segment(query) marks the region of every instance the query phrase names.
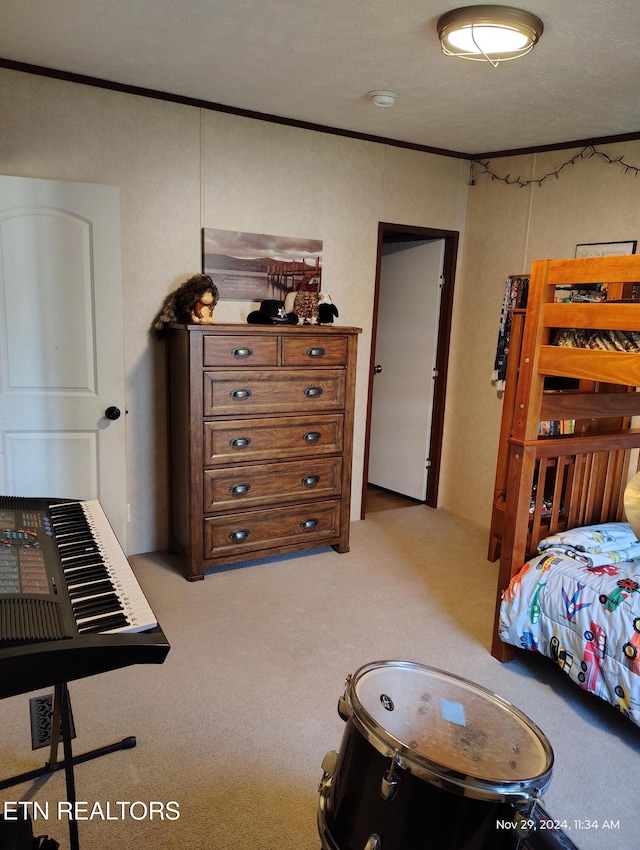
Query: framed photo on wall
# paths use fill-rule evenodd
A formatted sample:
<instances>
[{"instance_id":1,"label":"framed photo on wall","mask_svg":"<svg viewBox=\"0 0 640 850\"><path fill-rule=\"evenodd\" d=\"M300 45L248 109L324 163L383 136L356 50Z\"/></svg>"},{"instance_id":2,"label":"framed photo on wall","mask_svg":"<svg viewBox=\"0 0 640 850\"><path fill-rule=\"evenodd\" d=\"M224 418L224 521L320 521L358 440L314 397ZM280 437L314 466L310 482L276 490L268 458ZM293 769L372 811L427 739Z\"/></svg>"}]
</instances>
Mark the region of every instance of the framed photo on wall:
<instances>
[{"instance_id":1,"label":"framed photo on wall","mask_svg":"<svg viewBox=\"0 0 640 850\"><path fill-rule=\"evenodd\" d=\"M259 301L270 299L283 301L288 291L296 291L305 276L311 274L321 277L323 240L202 228L202 273L209 274L219 290L220 299Z\"/></svg>"},{"instance_id":2,"label":"framed photo on wall","mask_svg":"<svg viewBox=\"0 0 640 850\"><path fill-rule=\"evenodd\" d=\"M583 258L602 257L632 255L636 253L637 239L630 241L611 242L595 243L590 243L576 244L575 258Z\"/></svg>"}]
</instances>

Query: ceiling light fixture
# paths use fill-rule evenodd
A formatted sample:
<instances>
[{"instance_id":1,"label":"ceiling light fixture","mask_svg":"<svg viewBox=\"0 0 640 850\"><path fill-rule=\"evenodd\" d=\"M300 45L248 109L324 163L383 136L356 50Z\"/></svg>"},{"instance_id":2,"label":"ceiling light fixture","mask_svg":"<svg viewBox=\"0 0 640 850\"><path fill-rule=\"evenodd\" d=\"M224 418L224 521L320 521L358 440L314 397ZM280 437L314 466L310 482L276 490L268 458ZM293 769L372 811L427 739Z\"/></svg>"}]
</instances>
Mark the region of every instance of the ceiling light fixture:
<instances>
[{"instance_id":1,"label":"ceiling light fixture","mask_svg":"<svg viewBox=\"0 0 640 850\"><path fill-rule=\"evenodd\" d=\"M367 93L372 100L375 106L385 108L393 107L398 96L396 92L381 90L374 90Z\"/></svg>"},{"instance_id":2,"label":"ceiling light fixture","mask_svg":"<svg viewBox=\"0 0 640 850\"><path fill-rule=\"evenodd\" d=\"M455 9L441 16L436 24L443 52L447 55L478 61L487 61L496 68L499 62L520 57L528 54L540 38L544 28L542 21L536 16L528 12L507 6L491 5L479 5Z\"/></svg>"}]
</instances>

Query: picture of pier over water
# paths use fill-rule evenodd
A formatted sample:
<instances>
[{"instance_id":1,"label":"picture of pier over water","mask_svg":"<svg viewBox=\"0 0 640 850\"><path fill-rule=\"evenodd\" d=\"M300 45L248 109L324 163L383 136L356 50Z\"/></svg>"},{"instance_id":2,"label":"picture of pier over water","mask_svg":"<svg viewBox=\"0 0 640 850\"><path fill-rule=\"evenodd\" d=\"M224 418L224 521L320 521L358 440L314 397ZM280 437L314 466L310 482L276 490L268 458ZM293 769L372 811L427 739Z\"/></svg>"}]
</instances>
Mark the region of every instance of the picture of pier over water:
<instances>
[{"instance_id":1,"label":"picture of pier over water","mask_svg":"<svg viewBox=\"0 0 640 850\"><path fill-rule=\"evenodd\" d=\"M202 272L209 275L218 288L221 299L259 301L270 299L283 301L288 292L297 290L304 275L313 272L321 278L322 240L279 236L203 228L202 235Z\"/></svg>"}]
</instances>

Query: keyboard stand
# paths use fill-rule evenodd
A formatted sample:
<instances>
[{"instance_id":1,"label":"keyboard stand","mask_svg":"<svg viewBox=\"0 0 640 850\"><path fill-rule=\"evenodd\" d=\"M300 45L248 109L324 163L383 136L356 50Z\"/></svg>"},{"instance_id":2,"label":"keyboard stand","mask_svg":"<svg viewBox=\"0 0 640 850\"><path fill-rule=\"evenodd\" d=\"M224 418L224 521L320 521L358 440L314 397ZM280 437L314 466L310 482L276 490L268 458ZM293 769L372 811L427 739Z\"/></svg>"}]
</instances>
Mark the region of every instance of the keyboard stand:
<instances>
[{"instance_id":1,"label":"keyboard stand","mask_svg":"<svg viewBox=\"0 0 640 850\"><path fill-rule=\"evenodd\" d=\"M134 748L137 742L134 736L127 737L117 742L74 756L72 752L71 705L67 683L55 684L51 733L50 758L44 766L0 781L0 790L50 774L61 769L65 770L66 792L66 801L71 804L72 814L75 812L76 798L74 766L117 751ZM75 817L69 816L70 850L79 850L78 822ZM63 747L63 761L58 761L58 752L60 740L60 730Z\"/></svg>"}]
</instances>

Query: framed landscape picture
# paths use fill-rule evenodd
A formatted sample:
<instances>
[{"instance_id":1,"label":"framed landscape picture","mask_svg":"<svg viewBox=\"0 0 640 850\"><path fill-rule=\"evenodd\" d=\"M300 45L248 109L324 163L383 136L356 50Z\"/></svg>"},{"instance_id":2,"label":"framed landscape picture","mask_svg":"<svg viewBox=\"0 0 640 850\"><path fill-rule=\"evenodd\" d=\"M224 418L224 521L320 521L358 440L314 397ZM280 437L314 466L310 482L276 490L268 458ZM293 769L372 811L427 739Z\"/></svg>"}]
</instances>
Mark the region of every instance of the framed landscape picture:
<instances>
[{"instance_id":1,"label":"framed landscape picture","mask_svg":"<svg viewBox=\"0 0 640 850\"><path fill-rule=\"evenodd\" d=\"M259 301L270 299L283 301L288 292L296 291L305 274L312 273L321 276L323 242L320 240L202 228L202 271L210 276L217 287L221 299Z\"/></svg>"}]
</instances>

